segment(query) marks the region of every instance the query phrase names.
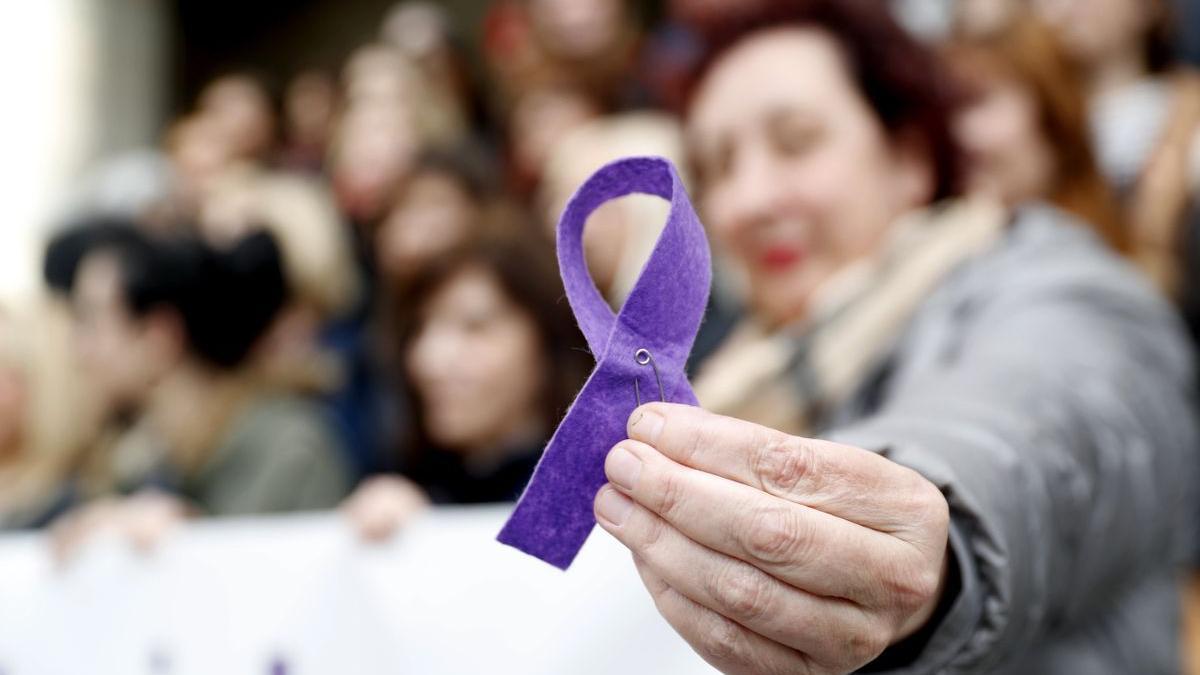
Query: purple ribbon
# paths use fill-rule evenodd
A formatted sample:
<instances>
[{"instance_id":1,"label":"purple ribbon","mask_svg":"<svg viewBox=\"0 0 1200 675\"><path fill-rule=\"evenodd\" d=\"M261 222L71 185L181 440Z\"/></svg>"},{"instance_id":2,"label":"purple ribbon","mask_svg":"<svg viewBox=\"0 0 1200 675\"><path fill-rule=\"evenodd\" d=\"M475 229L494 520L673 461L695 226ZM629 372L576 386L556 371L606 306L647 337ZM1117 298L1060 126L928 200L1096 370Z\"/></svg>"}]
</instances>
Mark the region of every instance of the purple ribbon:
<instances>
[{"instance_id":1,"label":"purple ribbon","mask_svg":"<svg viewBox=\"0 0 1200 675\"><path fill-rule=\"evenodd\" d=\"M710 255L704 229L672 164L661 157L628 158L606 165L590 177L571 198L559 222L557 241L560 270L572 310L598 364L551 439L520 501L497 539L564 570L570 565L595 524L592 505L595 495L606 480L603 468L606 453L626 436L626 419L640 401L663 400L694 405L698 403L685 375L685 365L706 307L711 278ZM652 194L670 201L670 216L624 307L615 316L592 281L585 262L582 235L587 217L602 203L632 193Z\"/></svg>"}]
</instances>

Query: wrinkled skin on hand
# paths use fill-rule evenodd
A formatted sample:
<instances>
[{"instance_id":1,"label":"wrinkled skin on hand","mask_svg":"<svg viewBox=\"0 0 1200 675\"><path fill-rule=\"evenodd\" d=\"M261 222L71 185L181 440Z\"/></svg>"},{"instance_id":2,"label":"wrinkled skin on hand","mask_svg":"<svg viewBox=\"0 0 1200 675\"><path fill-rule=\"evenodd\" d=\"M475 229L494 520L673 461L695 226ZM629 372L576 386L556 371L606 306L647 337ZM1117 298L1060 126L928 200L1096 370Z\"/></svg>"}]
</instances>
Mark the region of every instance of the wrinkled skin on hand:
<instances>
[{"instance_id":1,"label":"wrinkled skin on hand","mask_svg":"<svg viewBox=\"0 0 1200 675\"><path fill-rule=\"evenodd\" d=\"M947 571L949 506L938 488L915 472L867 450L830 442L797 437L688 406L655 403L640 407L629 417L628 438L611 450L604 464L609 483L598 492L595 505L598 524L627 546L659 611L705 660L726 673L847 673L869 663L891 645L916 632L928 621L939 601Z\"/></svg>"}]
</instances>

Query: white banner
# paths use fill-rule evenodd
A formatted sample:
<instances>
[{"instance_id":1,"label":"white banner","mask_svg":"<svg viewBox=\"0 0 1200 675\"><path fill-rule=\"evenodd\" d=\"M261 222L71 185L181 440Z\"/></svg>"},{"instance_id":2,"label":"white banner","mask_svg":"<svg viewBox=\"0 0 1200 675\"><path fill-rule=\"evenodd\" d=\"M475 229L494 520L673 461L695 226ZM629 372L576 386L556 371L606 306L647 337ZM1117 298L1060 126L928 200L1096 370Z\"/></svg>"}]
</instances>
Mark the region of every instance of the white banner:
<instances>
[{"instance_id":1,"label":"white banner","mask_svg":"<svg viewBox=\"0 0 1200 675\"><path fill-rule=\"evenodd\" d=\"M0 537L0 675L326 675L511 673L515 674L712 673L656 612L626 550L598 527L570 570L562 572L493 541L510 507L436 509L412 524L390 543L372 546L358 541L339 517L328 515L198 522L178 530L150 555L140 555L118 540L98 540L67 569L54 568L45 542L40 536Z\"/></svg>"}]
</instances>

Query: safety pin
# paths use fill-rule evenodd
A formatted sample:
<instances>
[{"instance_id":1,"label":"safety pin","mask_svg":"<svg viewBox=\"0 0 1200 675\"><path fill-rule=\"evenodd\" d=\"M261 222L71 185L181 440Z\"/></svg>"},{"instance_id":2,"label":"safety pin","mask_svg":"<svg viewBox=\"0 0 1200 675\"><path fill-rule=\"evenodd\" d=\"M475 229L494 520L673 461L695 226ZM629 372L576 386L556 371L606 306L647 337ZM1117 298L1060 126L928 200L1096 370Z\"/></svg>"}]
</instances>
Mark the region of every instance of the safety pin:
<instances>
[{"instance_id":1,"label":"safety pin","mask_svg":"<svg viewBox=\"0 0 1200 675\"><path fill-rule=\"evenodd\" d=\"M665 403L665 394L657 366L652 355L648 350L641 348L636 351L634 355L635 362L643 366L648 364L652 367L660 394L660 400ZM640 395L640 390L637 377L634 382L635 395L638 407L642 405L642 401Z\"/></svg>"}]
</instances>

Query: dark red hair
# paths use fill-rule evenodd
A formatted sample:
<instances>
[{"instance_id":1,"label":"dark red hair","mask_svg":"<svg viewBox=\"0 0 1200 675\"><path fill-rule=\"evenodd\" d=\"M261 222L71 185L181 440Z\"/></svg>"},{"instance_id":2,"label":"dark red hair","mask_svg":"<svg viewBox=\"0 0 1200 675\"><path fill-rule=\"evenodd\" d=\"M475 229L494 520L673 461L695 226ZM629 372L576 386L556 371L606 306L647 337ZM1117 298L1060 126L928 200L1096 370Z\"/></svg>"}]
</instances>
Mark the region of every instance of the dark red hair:
<instances>
[{"instance_id":1,"label":"dark red hair","mask_svg":"<svg viewBox=\"0 0 1200 675\"><path fill-rule=\"evenodd\" d=\"M963 156L952 134L952 119L963 99L958 87L936 54L921 43L898 24L883 0L742 0L685 21L704 43L705 56L695 70L688 90L693 93L713 63L731 47L760 31L790 26L817 28L829 34L839 45L856 86L892 139L904 138L924 144L936 172L935 199L956 195L961 187Z\"/></svg>"}]
</instances>

